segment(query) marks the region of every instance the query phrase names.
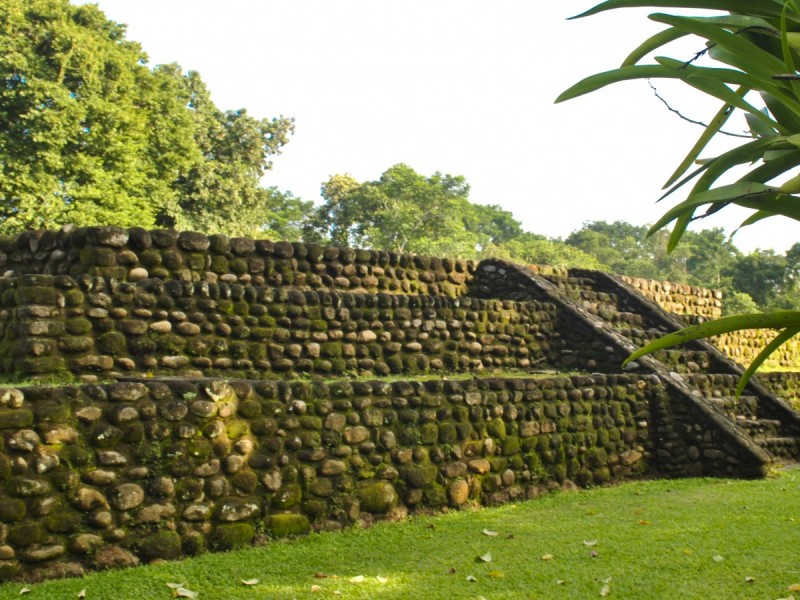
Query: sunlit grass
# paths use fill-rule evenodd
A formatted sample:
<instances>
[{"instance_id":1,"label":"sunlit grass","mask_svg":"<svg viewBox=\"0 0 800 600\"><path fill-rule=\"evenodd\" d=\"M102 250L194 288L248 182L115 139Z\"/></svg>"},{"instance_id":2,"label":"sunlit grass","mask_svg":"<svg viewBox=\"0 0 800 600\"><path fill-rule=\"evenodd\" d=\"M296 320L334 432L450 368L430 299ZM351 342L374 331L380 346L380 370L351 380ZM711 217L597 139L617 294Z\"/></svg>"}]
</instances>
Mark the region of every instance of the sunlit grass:
<instances>
[{"instance_id":1,"label":"sunlit grass","mask_svg":"<svg viewBox=\"0 0 800 600\"><path fill-rule=\"evenodd\" d=\"M530 502L496 508L455 512L337 533L315 534L295 541L270 543L264 547L121 571L93 574L78 580L63 580L34 585L11 583L0 585L0 598L19 598L22 587L31 588L24 598L75 598L85 588L87 598L171 598L173 593L166 583L180 583L207 599L266 598L489 598L598 598L606 585L609 598L785 598L791 596L789 586L800 582L800 563L797 550L800 539L800 471L787 470L770 479L753 481L697 479L641 482L572 493L559 492ZM241 581L255 578L260 582L247 586ZM491 555L487 563L477 559Z\"/></svg>"}]
</instances>

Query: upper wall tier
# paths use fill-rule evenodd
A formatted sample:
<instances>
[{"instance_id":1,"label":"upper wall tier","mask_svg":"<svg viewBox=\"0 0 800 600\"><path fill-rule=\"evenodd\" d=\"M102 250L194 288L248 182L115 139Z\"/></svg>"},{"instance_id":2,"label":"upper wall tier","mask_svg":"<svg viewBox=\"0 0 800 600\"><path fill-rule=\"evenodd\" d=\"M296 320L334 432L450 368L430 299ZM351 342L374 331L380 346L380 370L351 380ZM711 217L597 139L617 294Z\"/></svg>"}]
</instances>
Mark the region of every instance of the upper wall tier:
<instances>
[{"instance_id":1,"label":"upper wall tier","mask_svg":"<svg viewBox=\"0 0 800 600\"><path fill-rule=\"evenodd\" d=\"M299 243L279 242L166 230L123 229L114 227L90 227L61 231L33 231L14 236L0 238L0 272L7 276L30 274L69 275L73 277L98 276L116 280L134 282L149 278L194 282L251 284L255 286L290 287L358 292L439 295L453 297L464 295L477 265L476 261L418 256L388 252Z\"/></svg>"}]
</instances>

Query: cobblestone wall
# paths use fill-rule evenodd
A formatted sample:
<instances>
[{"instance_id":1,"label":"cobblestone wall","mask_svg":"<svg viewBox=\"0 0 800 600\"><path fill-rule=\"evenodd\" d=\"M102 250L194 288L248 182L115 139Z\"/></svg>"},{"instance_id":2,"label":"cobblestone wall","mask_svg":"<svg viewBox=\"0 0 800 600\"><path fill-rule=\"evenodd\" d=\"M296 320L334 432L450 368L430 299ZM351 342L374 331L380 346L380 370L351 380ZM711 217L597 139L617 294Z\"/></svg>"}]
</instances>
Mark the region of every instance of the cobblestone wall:
<instances>
[{"instance_id":1,"label":"cobblestone wall","mask_svg":"<svg viewBox=\"0 0 800 600\"><path fill-rule=\"evenodd\" d=\"M626 375L473 380L299 382L196 380L132 381L100 385L0 389L0 578L20 577L30 579L79 574L87 569L123 566L249 545L269 537L281 537L401 516L412 510L496 504L533 497L564 484L586 486L657 474L752 475L755 469L687 407L673 405L655 378Z\"/></svg>"}]
</instances>

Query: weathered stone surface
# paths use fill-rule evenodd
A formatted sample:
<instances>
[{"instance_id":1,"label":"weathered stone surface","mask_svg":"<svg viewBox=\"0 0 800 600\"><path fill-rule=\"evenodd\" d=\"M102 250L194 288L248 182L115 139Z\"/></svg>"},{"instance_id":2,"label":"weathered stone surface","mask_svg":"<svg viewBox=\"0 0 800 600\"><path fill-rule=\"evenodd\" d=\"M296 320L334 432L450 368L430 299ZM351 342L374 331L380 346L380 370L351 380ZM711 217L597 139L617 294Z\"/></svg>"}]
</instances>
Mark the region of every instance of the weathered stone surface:
<instances>
[{"instance_id":1,"label":"weathered stone surface","mask_svg":"<svg viewBox=\"0 0 800 600\"><path fill-rule=\"evenodd\" d=\"M219 503L215 512L215 518L219 521L227 522L242 521L247 520L259 514L260 510L260 506L257 500L253 498L248 498L228 497Z\"/></svg>"},{"instance_id":2,"label":"weathered stone surface","mask_svg":"<svg viewBox=\"0 0 800 600\"><path fill-rule=\"evenodd\" d=\"M343 435L346 443L351 444L357 444L365 441L370 438L370 432L368 428L361 426L357 426L353 427L348 427L344 429Z\"/></svg>"},{"instance_id":3,"label":"weathered stone surface","mask_svg":"<svg viewBox=\"0 0 800 600\"><path fill-rule=\"evenodd\" d=\"M211 518L212 508L209 504L202 503L200 504L191 504L186 507L182 513L182 517L184 520L196 522L209 520Z\"/></svg>"},{"instance_id":4,"label":"weathered stone surface","mask_svg":"<svg viewBox=\"0 0 800 600\"><path fill-rule=\"evenodd\" d=\"M131 483L124 483L114 487L111 491L109 496L112 506L118 510L129 510L137 507L143 503L145 496L144 490L139 485Z\"/></svg>"},{"instance_id":5,"label":"weathered stone surface","mask_svg":"<svg viewBox=\"0 0 800 600\"><path fill-rule=\"evenodd\" d=\"M275 492L279 490L282 486L282 476L280 471L275 470L273 471L269 471L264 474L262 478L262 482L267 490L271 492Z\"/></svg>"},{"instance_id":6,"label":"weathered stone surface","mask_svg":"<svg viewBox=\"0 0 800 600\"><path fill-rule=\"evenodd\" d=\"M45 495L51 492L52 488L50 482L44 479L34 479L23 477L13 477L7 484L8 493L13 496L25 498Z\"/></svg>"},{"instance_id":7,"label":"weathered stone surface","mask_svg":"<svg viewBox=\"0 0 800 600\"><path fill-rule=\"evenodd\" d=\"M142 399L148 395L148 387L141 383L131 382L120 382L107 385L107 392L110 400L116 402L133 402Z\"/></svg>"},{"instance_id":8,"label":"weathered stone surface","mask_svg":"<svg viewBox=\"0 0 800 600\"><path fill-rule=\"evenodd\" d=\"M175 507L171 504L153 504L141 507L137 512L133 520L134 524L153 523L157 523L164 519L172 517L176 512Z\"/></svg>"},{"instance_id":9,"label":"weathered stone surface","mask_svg":"<svg viewBox=\"0 0 800 600\"><path fill-rule=\"evenodd\" d=\"M329 459L322 462L319 468L320 475L327 476L337 476L343 474L347 468L345 461Z\"/></svg>"},{"instance_id":10,"label":"weathered stone surface","mask_svg":"<svg viewBox=\"0 0 800 600\"><path fill-rule=\"evenodd\" d=\"M61 426L49 430L44 433L44 439L46 443L51 445L60 444L70 444L75 442L78 437L78 433L74 428L66 426Z\"/></svg>"},{"instance_id":11,"label":"weathered stone surface","mask_svg":"<svg viewBox=\"0 0 800 600\"><path fill-rule=\"evenodd\" d=\"M128 459L120 452L111 450L97 450L97 459L99 464L105 466L124 466L128 463Z\"/></svg>"},{"instance_id":12,"label":"weathered stone surface","mask_svg":"<svg viewBox=\"0 0 800 600\"><path fill-rule=\"evenodd\" d=\"M367 480L358 483L357 492L360 502L362 510L371 513L385 513L390 511L396 504L398 500L398 496L396 491L392 484L386 481L378 480Z\"/></svg>"},{"instance_id":13,"label":"weathered stone surface","mask_svg":"<svg viewBox=\"0 0 800 600\"><path fill-rule=\"evenodd\" d=\"M82 555L92 554L102 545L103 541L102 537L98 535L86 533L83 533L70 536L68 547L71 552Z\"/></svg>"},{"instance_id":14,"label":"weathered stone surface","mask_svg":"<svg viewBox=\"0 0 800 600\"><path fill-rule=\"evenodd\" d=\"M146 268L142 267L136 267L129 270L127 275L128 281L134 282L143 280L149 278L150 274Z\"/></svg>"},{"instance_id":15,"label":"weathered stone surface","mask_svg":"<svg viewBox=\"0 0 800 600\"><path fill-rule=\"evenodd\" d=\"M82 511L87 512L95 508L103 507L106 508L109 506L106 498L104 494L98 490L91 488L81 487L76 490L71 500L72 505Z\"/></svg>"},{"instance_id":16,"label":"weathered stone surface","mask_svg":"<svg viewBox=\"0 0 800 600\"><path fill-rule=\"evenodd\" d=\"M105 544L96 549L92 555L92 563L96 568L100 570L116 568L128 568L136 566L140 563L140 559L129 551L121 547L110 544Z\"/></svg>"},{"instance_id":17,"label":"weathered stone surface","mask_svg":"<svg viewBox=\"0 0 800 600\"><path fill-rule=\"evenodd\" d=\"M34 544L25 548L18 553L19 559L25 562L34 563L38 563L55 559L64 555L66 551L65 546L58 544L46 545L38 544Z\"/></svg>"},{"instance_id":18,"label":"weathered stone surface","mask_svg":"<svg viewBox=\"0 0 800 600\"><path fill-rule=\"evenodd\" d=\"M95 406L86 406L76 411L76 416L81 420L87 422L92 422L98 420L103 414L101 409Z\"/></svg>"},{"instance_id":19,"label":"weathered stone surface","mask_svg":"<svg viewBox=\"0 0 800 600\"><path fill-rule=\"evenodd\" d=\"M479 474L483 474L488 473L491 469L491 465L489 461L485 459L473 459L467 463L470 470Z\"/></svg>"},{"instance_id":20,"label":"weathered stone surface","mask_svg":"<svg viewBox=\"0 0 800 600\"><path fill-rule=\"evenodd\" d=\"M449 483L447 491L448 500L451 506L461 506L467 502L469 498L469 494L470 490L469 485L464 479L458 479Z\"/></svg>"},{"instance_id":21,"label":"weathered stone surface","mask_svg":"<svg viewBox=\"0 0 800 600\"><path fill-rule=\"evenodd\" d=\"M171 332L173 326L171 322L166 320L151 322L148 328L155 333L161 334L165 334Z\"/></svg>"},{"instance_id":22,"label":"weathered stone surface","mask_svg":"<svg viewBox=\"0 0 800 600\"><path fill-rule=\"evenodd\" d=\"M274 536L278 538L283 538L293 536L306 535L310 530L310 524L308 518L303 515L293 513L271 514L267 519L267 530Z\"/></svg>"},{"instance_id":23,"label":"weathered stone surface","mask_svg":"<svg viewBox=\"0 0 800 600\"><path fill-rule=\"evenodd\" d=\"M19 408L23 405L25 396L24 397L24 392L16 388L3 389L0 395L0 405L9 407L10 408Z\"/></svg>"},{"instance_id":24,"label":"weathered stone surface","mask_svg":"<svg viewBox=\"0 0 800 600\"><path fill-rule=\"evenodd\" d=\"M41 442L38 434L32 430L24 429L16 432L9 437L8 442L8 446L12 449L25 452L29 452L38 446Z\"/></svg>"},{"instance_id":25,"label":"weathered stone surface","mask_svg":"<svg viewBox=\"0 0 800 600\"><path fill-rule=\"evenodd\" d=\"M116 472L102 469L95 469L85 472L82 477L82 478L87 484L103 486L113 483L117 478Z\"/></svg>"}]
</instances>

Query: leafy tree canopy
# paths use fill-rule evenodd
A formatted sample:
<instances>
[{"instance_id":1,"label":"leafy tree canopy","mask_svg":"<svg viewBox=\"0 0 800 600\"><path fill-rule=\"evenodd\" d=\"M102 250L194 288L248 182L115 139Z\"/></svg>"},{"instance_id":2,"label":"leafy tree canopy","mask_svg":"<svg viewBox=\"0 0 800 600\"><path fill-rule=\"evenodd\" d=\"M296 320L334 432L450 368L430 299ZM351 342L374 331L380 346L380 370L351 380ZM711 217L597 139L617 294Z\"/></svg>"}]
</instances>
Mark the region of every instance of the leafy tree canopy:
<instances>
[{"instance_id":1,"label":"leafy tree canopy","mask_svg":"<svg viewBox=\"0 0 800 600\"><path fill-rule=\"evenodd\" d=\"M433 255L451 255L473 258L479 255L483 249L512 239L522 233L521 225L511 213L493 205L473 205L468 200L469 187L464 178L437 172L430 176L421 175L405 164L398 164L389 168L375 181L359 182L349 175L333 175L323 184L321 192L324 202L317 210L306 229L308 237L329 240L334 244L382 248L398 252L410 252Z\"/></svg>"},{"instance_id":2,"label":"leafy tree canopy","mask_svg":"<svg viewBox=\"0 0 800 600\"><path fill-rule=\"evenodd\" d=\"M95 5L71 6L67 0L4 0L0 6L0 169L0 232L74 224L157 225L241 234L259 224L274 194L260 188L258 181L270 164L267 157L280 151L294 127L291 118L255 119L243 111L221 111L214 105L198 73L184 74L177 65L162 65L150 70L140 45L125 38L125 26L108 20Z\"/></svg>"}]
</instances>

